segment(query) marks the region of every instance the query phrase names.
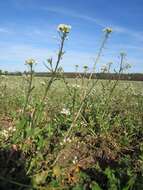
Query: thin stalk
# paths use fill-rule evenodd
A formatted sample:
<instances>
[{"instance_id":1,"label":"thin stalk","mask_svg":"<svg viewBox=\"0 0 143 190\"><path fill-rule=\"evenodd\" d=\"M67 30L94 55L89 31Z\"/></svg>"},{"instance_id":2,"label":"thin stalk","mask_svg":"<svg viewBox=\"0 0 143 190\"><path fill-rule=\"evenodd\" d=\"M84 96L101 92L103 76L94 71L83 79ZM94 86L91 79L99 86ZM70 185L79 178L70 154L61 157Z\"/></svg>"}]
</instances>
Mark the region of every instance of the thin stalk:
<instances>
[{"instance_id":1,"label":"thin stalk","mask_svg":"<svg viewBox=\"0 0 143 190\"><path fill-rule=\"evenodd\" d=\"M58 54L58 56L55 68L53 72L52 71L52 76L45 90L44 96L43 97L41 103L44 101L51 86L55 77L59 64L62 57L63 53L64 42L66 38L66 33L64 33L62 37L61 35L61 41L60 48Z\"/></svg>"},{"instance_id":2,"label":"thin stalk","mask_svg":"<svg viewBox=\"0 0 143 190\"><path fill-rule=\"evenodd\" d=\"M30 78L28 87L28 91L27 92L25 104L23 110L24 115L29 101L30 95L32 88L32 83L33 79L32 81L33 77L33 71L32 67L34 66L30 65L29 64L30 68Z\"/></svg>"},{"instance_id":3,"label":"thin stalk","mask_svg":"<svg viewBox=\"0 0 143 190\"><path fill-rule=\"evenodd\" d=\"M1 176L0 175L0 180L2 180L12 184L16 184L15 185L25 188L23 187L27 188L31 188L32 186L20 183L21 182L12 181L14 180L7 179Z\"/></svg>"},{"instance_id":4,"label":"thin stalk","mask_svg":"<svg viewBox=\"0 0 143 190\"><path fill-rule=\"evenodd\" d=\"M57 59L56 63L55 68L52 72L52 78L51 76L50 80L47 85L42 99L40 103L40 104L37 109L36 108L33 114L35 118L33 118L34 122L33 120L33 125L36 123L39 117L42 113L44 106L44 102L47 96L47 94L56 76L57 70L60 62L62 58L63 54L64 43L67 36L66 32L65 34L64 32L63 35L61 37L61 41L59 50ZM37 116L36 114L37 112Z\"/></svg>"},{"instance_id":5,"label":"thin stalk","mask_svg":"<svg viewBox=\"0 0 143 190\"><path fill-rule=\"evenodd\" d=\"M115 82L113 86L110 91L109 95L105 102L106 108L109 103L113 93L116 87L117 86L121 76L123 69L124 57L125 56L121 54L120 59L121 57L120 62L120 67L118 72L119 76L117 80ZM102 116L103 119L106 113L106 110L104 110L104 112Z\"/></svg>"},{"instance_id":6,"label":"thin stalk","mask_svg":"<svg viewBox=\"0 0 143 190\"><path fill-rule=\"evenodd\" d=\"M85 89L82 101L81 102L80 108L79 109L75 117L75 118L72 123L64 138L67 138L69 135L71 131L75 125L75 124L81 113L81 111L84 105L85 101L91 92L93 88L98 81L97 79L93 84L89 90L87 89L89 88ZM99 49L95 62L93 68L93 72L91 72L91 73L88 80L87 86L88 86L90 81L91 81L93 74L95 70L96 65L100 58L102 53L102 49L103 50L107 40L109 36L109 34L110 33L106 32L105 36ZM57 155L57 156L53 164L51 165L54 166L58 160L60 156L61 152Z\"/></svg>"}]
</instances>

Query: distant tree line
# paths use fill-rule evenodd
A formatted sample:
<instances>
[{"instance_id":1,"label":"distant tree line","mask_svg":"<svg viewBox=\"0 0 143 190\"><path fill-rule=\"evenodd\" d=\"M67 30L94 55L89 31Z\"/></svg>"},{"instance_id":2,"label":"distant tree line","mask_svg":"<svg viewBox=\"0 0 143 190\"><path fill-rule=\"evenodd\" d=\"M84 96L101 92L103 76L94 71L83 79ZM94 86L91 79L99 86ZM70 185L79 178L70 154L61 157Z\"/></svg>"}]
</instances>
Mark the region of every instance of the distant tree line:
<instances>
[{"instance_id":1,"label":"distant tree line","mask_svg":"<svg viewBox=\"0 0 143 190\"><path fill-rule=\"evenodd\" d=\"M115 73L93 73L92 78L93 79L101 79L110 80L108 79L113 80L122 80L139 81L143 81L143 73L125 73L121 74ZM80 77L84 77L88 78L90 75L90 73L81 73L69 72L65 72L63 73L62 73L65 77L70 78ZM0 75L5 75L18 76L22 76L23 74L27 74L29 73L25 71L23 72L18 71L16 72L12 72L4 71L0 70ZM35 76L40 77L51 77L51 73L43 72L35 72Z\"/></svg>"}]
</instances>

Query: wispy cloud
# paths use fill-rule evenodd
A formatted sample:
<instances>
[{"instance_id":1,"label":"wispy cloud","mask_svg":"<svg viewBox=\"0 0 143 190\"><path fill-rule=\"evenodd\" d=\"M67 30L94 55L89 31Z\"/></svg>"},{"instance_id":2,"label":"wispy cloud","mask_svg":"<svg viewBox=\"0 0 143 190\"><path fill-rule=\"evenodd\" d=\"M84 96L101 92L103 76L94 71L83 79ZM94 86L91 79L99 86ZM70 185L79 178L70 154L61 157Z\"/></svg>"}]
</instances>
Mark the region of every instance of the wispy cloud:
<instances>
[{"instance_id":1,"label":"wispy cloud","mask_svg":"<svg viewBox=\"0 0 143 190\"><path fill-rule=\"evenodd\" d=\"M30 45L18 44L12 45L14 44L5 44L5 46L3 45L0 46L0 60L4 60L9 61L14 60L23 61L27 58L29 57L33 57L37 59L44 60L46 57L51 55L52 53L53 52L48 50L50 49L46 48L41 48Z\"/></svg>"},{"instance_id":2,"label":"wispy cloud","mask_svg":"<svg viewBox=\"0 0 143 190\"><path fill-rule=\"evenodd\" d=\"M46 48L29 45L19 44L15 45L11 44L5 44L5 47L4 45L0 45L0 66L2 69L6 69L10 71L23 70L27 69L26 68L24 64L25 60L26 59L30 57L35 58L38 62L36 69L38 71L45 71L45 68L43 64L43 61L52 56L55 60L56 56L55 52ZM79 68L81 71L84 65L88 65L89 68L92 69L94 61L96 54L88 52L76 51L69 50L65 55L62 61L61 66L63 66L64 70L67 71L74 71L74 66L79 64ZM97 70L98 69L102 66L101 65L111 61L113 61L113 63L117 63L118 61L117 52L112 52L113 54L112 55L108 54L105 56L101 57L101 59L97 66ZM141 70L142 63L141 59L136 56L137 57L133 56L129 58L128 62L131 63L132 67L131 71L135 71L139 72L140 68ZM128 48L137 48L135 47L129 46ZM4 62L5 63L7 64L5 66Z\"/></svg>"},{"instance_id":3,"label":"wispy cloud","mask_svg":"<svg viewBox=\"0 0 143 190\"><path fill-rule=\"evenodd\" d=\"M6 28L0 28L0 33L10 33L10 31Z\"/></svg>"},{"instance_id":4,"label":"wispy cloud","mask_svg":"<svg viewBox=\"0 0 143 190\"><path fill-rule=\"evenodd\" d=\"M102 27L105 27L105 24L102 20L88 16L87 15L79 14L77 12L70 10L64 9L60 7L42 7L42 9L50 12L54 12L60 14L67 15L71 17L78 18L86 21L93 22Z\"/></svg>"},{"instance_id":5,"label":"wispy cloud","mask_svg":"<svg viewBox=\"0 0 143 190\"><path fill-rule=\"evenodd\" d=\"M25 70L26 68L24 64L26 59L31 57L37 60L38 63L36 67L38 70L42 70L43 69L43 65L42 62L53 54L54 53L47 48L42 48L30 45L18 44L12 45L14 44L8 43L10 44L0 45L0 68L5 69L9 70L7 71ZM5 63L7 64L4 64Z\"/></svg>"},{"instance_id":6,"label":"wispy cloud","mask_svg":"<svg viewBox=\"0 0 143 190\"><path fill-rule=\"evenodd\" d=\"M139 31L135 31L119 25L114 24L113 25L111 21L109 21L97 18L82 14L80 14L74 11L66 9L59 7L42 7L42 9L50 12L54 12L60 14L66 15L71 17L81 19L85 21L94 23L103 28L108 26L112 27L115 32L120 33L121 33L131 36L140 40L143 40L143 33Z\"/></svg>"},{"instance_id":7,"label":"wispy cloud","mask_svg":"<svg viewBox=\"0 0 143 190\"><path fill-rule=\"evenodd\" d=\"M143 41L143 32L131 30L127 28L121 26L113 25L113 28L115 32L122 33L133 37L139 40Z\"/></svg>"},{"instance_id":8,"label":"wispy cloud","mask_svg":"<svg viewBox=\"0 0 143 190\"><path fill-rule=\"evenodd\" d=\"M24 66L25 59L31 57L37 60L38 64L37 63L36 69L40 71L41 70L45 70L43 63L47 58L52 57L53 57L55 61L56 57L56 52L49 50L49 48L42 48L30 45L19 44L15 45L9 44L4 45L0 45L0 64L1 62L0 67L3 68L5 67L3 63L8 63L7 65L7 69L10 71L14 71L20 69L20 70L24 70L25 67ZM74 70L74 66L77 64L82 67L82 65L87 64L87 65L92 63L94 55L90 53L81 52L73 51L68 51L65 55L63 59L61 64L66 71L70 71ZM73 56L76 59L72 59ZM9 64L9 69L8 67Z\"/></svg>"}]
</instances>

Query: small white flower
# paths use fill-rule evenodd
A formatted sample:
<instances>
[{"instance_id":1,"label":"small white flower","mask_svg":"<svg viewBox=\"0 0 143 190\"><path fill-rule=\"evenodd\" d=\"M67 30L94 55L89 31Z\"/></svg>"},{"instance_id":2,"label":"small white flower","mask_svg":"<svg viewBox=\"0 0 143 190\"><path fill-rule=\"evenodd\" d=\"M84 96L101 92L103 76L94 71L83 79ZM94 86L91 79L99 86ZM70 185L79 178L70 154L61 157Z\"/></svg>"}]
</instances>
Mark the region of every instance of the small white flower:
<instances>
[{"instance_id":1,"label":"small white flower","mask_svg":"<svg viewBox=\"0 0 143 190\"><path fill-rule=\"evenodd\" d=\"M16 131L16 128L14 127L10 127L9 131L10 130L12 132Z\"/></svg>"},{"instance_id":2,"label":"small white flower","mask_svg":"<svg viewBox=\"0 0 143 190\"><path fill-rule=\"evenodd\" d=\"M113 29L112 31L112 28L108 27L106 28L104 28L103 31L104 32L109 34L112 33Z\"/></svg>"},{"instance_id":3,"label":"small white flower","mask_svg":"<svg viewBox=\"0 0 143 190\"><path fill-rule=\"evenodd\" d=\"M42 86L45 86L46 84L46 82L44 81L42 81L40 82Z\"/></svg>"},{"instance_id":4,"label":"small white flower","mask_svg":"<svg viewBox=\"0 0 143 190\"><path fill-rule=\"evenodd\" d=\"M16 130L16 128L14 126L12 131L15 132Z\"/></svg>"},{"instance_id":5,"label":"small white flower","mask_svg":"<svg viewBox=\"0 0 143 190\"><path fill-rule=\"evenodd\" d=\"M76 88L80 88L80 85L76 84L72 84L72 87L78 89Z\"/></svg>"},{"instance_id":6,"label":"small white flower","mask_svg":"<svg viewBox=\"0 0 143 190\"><path fill-rule=\"evenodd\" d=\"M65 137L63 141L65 144L67 141L67 139Z\"/></svg>"},{"instance_id":7,"label":"small white flower","mask_svg":"<svg viewBox=\"0 0 143 190\"><path fill-rule=\"evenodd\" d=\"M71 143L72 141L69 137L68 138L64 138L63 141L64 142L59 144L62 145L66 143Z\"/></svg>"},{"instance_id":8,"label":"small white flower","mask_svg":"<svg viewBox=\"0 0 143 190\"><path fill-rule=\"evenodd\" d=\"M67 142L71 143L69 142L73 141L69 138L67 138Z\"/></svg>"},{"instance_id":9,"label":"small white flower","mask_svg":"<svg viewBox=\"0 0 143 190\"><path fill-rule=\"evenodd\" d=\"M1 135L7 139L9 136L9 135L8 131L4 129L1 133Z\"/></svg>"},{"instance_id":10,"label":"small white flower","mask_svg":"<svg viewBox=\"0 0 143 190\"><path fill-rule=\"evenodd\" d=\"M88 125L84 122L82 120L80 124L83 126L87 126Z\"/></svg>"},{"instance_id":11,"label":"small white flower","mask_svg":"<svg viewBox=\"0 0 143 190\"><path fill-rule=\"evenodd\" d=\"M7 129L10 131L14 130L13 129L13 127L11 126Z\"/></svg>"},{"instance_id":12,"label":"small white flower","mask_svg":"<svg viewBox=\"0 0 143 190\"><path fill-rule=\"evenodd\" d=\"M72 164L76 164L76 161L75 160L71 161L74 163Z\"/></svg>"},{"instance_id":13,"label":"small white flower","mask_svg":"<svg viewBox=\"0 0 143 190\"><path fill-rule=\"evenodd\" d=\"M64 109L61 110L61 114L68 115L66 116L70 115L70 113L69 109L62 108Z\"/></svg>"},{"instance_id":14,"label":"small white flower","mask_svg":"<svg viewBox=\"0 0 143 190\"><path fill-rule=\"evenodd\" d=\"M72 162L74 163L72 164L76 164L78 161L78 160L77 156L75 156Z\"/></svg>"},{"instance_id":15,"label":"small white flower","mask_svg":"<svg viewBox=\"0 0 143 190\"><path fill-rule=\"evenodd\" d=\"M80 147L79 143L77 146L78 150Z\"/></svg>"},{"instance_id":16,"label":"small white flower","mask_svg":"<svg viewBox=\"0 0 143 190\"><path fill-rule=\"evenodd\" d=\"M71 29L71 26L66 24L59 24L57 28L58 31L65 33L69 33Z\"/></svg>"},{"instance_id":17,"label":"small white flower","mask_svg":"<svg viewBox=\"0 0 143 190\"><path fill-rule=\"evenodd\" d=\"M31 65L36 64L36 61L32 58L28 59L25 61L26 64Z\"/></svg>"}]
</instances>

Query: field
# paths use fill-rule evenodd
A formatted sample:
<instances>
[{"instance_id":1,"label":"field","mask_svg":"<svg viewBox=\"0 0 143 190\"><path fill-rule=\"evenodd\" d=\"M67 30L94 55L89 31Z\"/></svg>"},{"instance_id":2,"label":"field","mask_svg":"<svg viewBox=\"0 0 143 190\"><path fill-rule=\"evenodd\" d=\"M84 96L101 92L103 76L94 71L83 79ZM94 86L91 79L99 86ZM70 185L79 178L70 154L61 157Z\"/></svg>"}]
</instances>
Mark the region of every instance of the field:
<instances>
[{"instance_id":1,"label":"field","mask_svg":"<svg viewBox=\"0 0 143 190\"><path fill-rule=\"evenodd\" d=\"M87 77L88 67L84 65L82 76L78 72L78 64L75 69L76 76L72 80L66 77L60 65L64 54L64 44L70 31L71 27L63 24L58 26L60 40L58 53L56 59L51 58L47 60L46 68L50 73L52 77L36 77L34 70L37 61L30 58L25 62L29 70L21 76L8 76L2 73L0 76L0 190L88 190L143 190L143 82L122 81L122 76L129 67L125 60L125 54L120 52L120 59L119 68L114 71L116 74L116 80L100 80L97 78L93 79L93 73L95 73L96 65L100 58L105 45L113 29L108 28L104 30L104 37L96 57L93 67L93 71ZM112 65L113 64L109 63L102 68L102 73L110 74Z\"/></svg>"},{"instance_id":2,"label":"field","mask_svg":"<svg viewBox=\"0 0 143 190\"><path fill-rule=\"evenodd\" d=\"M32 84L32 88L27 103L26 100L29 83L29 76L15 77L9 77L1 76L0 81L0 172L0 189L59 189L83 189L102 190L106 189L117 190L143 189L143 140L142 136L143 116L143 82L135 82L99 80L89 80L85 78L66 79L62 76L53 83L45 98L43 99L46 84L50 82L50 78L33 77ZM87 92L92 85L92 89L86 98L84 98L85 91Z\"/></svg>"}]
</instances>

